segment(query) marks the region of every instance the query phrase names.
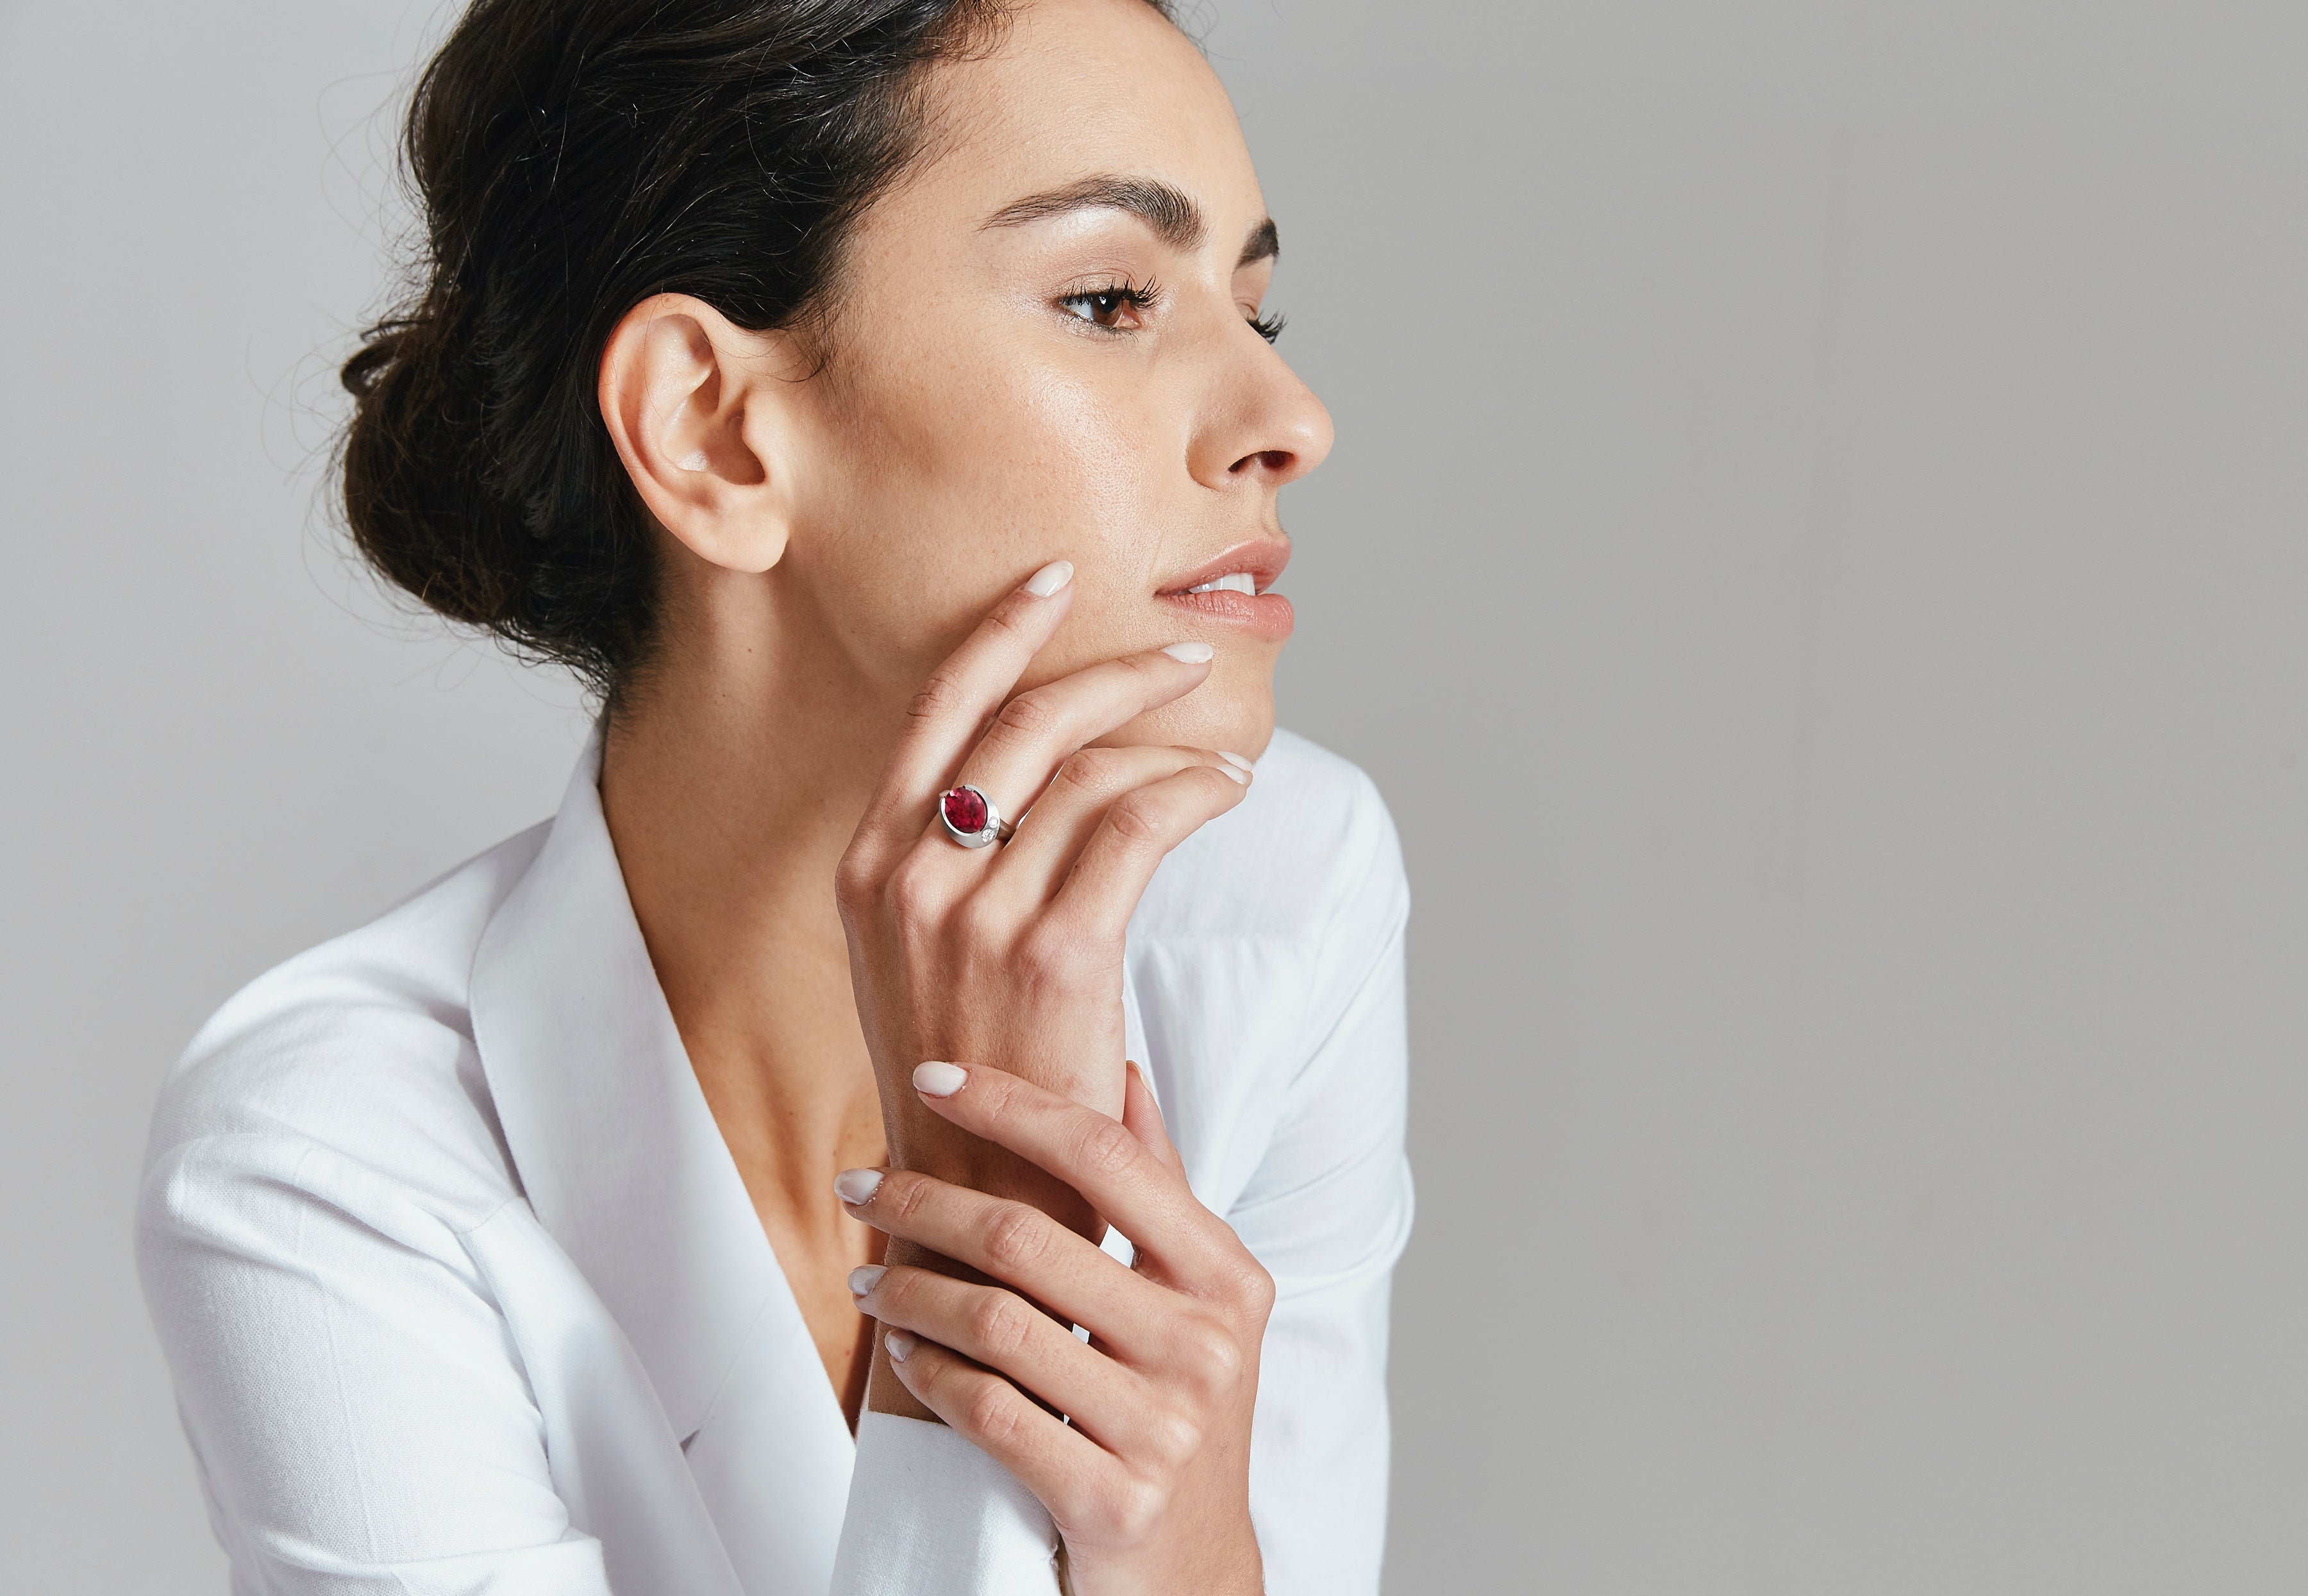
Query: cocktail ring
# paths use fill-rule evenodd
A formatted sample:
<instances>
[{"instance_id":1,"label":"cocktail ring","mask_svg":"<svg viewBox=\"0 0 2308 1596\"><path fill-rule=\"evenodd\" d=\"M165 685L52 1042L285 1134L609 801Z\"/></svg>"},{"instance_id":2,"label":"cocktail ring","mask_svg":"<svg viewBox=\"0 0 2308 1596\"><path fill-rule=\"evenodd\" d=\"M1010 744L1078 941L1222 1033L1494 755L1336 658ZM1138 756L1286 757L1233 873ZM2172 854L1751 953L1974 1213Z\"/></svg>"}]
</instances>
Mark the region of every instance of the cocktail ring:
<instances>
[{"instance_id":1,"label":"cocktail ring","mask_svg":"<svg viewBox=\"0 0 2308 1596\"><path fill-rule=\"evenodd\" d=\"M1006 841L1015 831L1015 824L1003 821L995 805L986 794L974 785L962 785L945 791L939 798L939 814L950 837L962 846L977 849L1000 840Z\"/></svg>"}]
</instances>

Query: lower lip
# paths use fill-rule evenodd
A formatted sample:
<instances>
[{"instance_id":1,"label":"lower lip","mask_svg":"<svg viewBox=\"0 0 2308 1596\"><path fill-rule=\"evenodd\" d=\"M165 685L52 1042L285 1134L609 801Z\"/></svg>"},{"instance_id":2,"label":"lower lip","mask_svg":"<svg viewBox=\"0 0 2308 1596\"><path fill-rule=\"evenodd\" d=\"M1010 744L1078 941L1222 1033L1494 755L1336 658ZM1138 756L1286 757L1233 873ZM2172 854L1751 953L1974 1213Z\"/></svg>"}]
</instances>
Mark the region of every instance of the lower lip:
<instances>
[{"instance_id":1,"label":"lower lip","mask_svg":"<svg viewBox=\"0 0 2308 1596\"><path fill-rule=\"evenodd\" d=\"M1176 592L1158 595L1162 600L1188 609L1203 617L1243 629L1253 635L1277 642L1289 638L1295 627L1295 614L1289 599L1278 592L1252 595L1232 590L1218 589L1201 592Z\"/></svg>"}]
</instances>

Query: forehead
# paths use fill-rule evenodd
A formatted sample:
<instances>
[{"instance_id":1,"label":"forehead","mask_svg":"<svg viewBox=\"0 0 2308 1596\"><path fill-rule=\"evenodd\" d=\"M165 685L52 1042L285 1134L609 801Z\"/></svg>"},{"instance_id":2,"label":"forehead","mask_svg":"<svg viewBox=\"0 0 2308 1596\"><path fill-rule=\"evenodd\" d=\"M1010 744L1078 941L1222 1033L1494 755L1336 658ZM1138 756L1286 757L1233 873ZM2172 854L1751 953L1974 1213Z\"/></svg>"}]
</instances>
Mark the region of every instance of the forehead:
<instances>
[{"instance_id":1,"label":"forehead","mask_svg":"<svg viewBox=\"0 0 2308 1596\"><path fill-rule=\"evenodd\" d=\"M1195 47L1143 0L1034 0L1015 9L986 49L934 66L922 88L934 137L923 161L909 177L902 209L932 210L974 227L1022 196L1049 191L1093 175L1115 173L1159 179L1194 199L1227 242L1265 214L1257 181L1229 99Z\"/></svg>"}]
</instances>

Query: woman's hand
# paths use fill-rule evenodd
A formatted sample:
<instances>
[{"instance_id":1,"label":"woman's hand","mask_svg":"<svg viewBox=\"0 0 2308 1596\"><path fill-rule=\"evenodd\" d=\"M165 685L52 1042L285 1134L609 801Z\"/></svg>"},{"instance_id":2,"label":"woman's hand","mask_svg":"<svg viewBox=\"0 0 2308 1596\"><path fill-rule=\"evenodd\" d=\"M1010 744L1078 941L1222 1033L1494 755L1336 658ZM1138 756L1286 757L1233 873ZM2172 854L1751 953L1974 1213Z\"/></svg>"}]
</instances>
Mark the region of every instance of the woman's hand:
<instances>
[{"instance_id":1,"label":"woman's hand","mask_svg":"<svg viewBox=\"0 0 2308 1596\"><path fill-rule=\"evenodd\" d=\"M919 1401L1007 1467L1049 1510L1065 1541L1071 1587L1080 1596L1217 1596L1260 1591L1262 1573L1248 1510L1248 1459L1260 1349L1273 1296L1272 1280L1227 1225L1193 1195L1144 1080L1129 1069L1120 1122L1011 1075L984 1066L924 1063L913 1075L922 1102L956 1126L1012 1151L1080 1192L1133 1240L1137 1261L1128 1268L1035 1207L905 1171L846 1171L837 1186L850 1214L886 1233L973 1266L998 1286L902 1266L862 1267L850 1279L861 1309L883 1322L896 1376ZM1093 1332L1087 1344L1064 1327L1068 1320Z\"/></svg>"},{"instance_id":2,"label":"woman's hand","mask_svg":"<svg viewBox=\"0 0 2308 1596\"><path fill-rule=\"evenodd\" d=\"M917 1111L908 1074L921 1058L966 1058L994 1064L1116 1116L1123 1097L1122 965L1124 928L1160 858L1193 830L1241 800L1249 770L1209 750L1158 746L1090 749L1085 745L1201 684L1210 673L1210 647L1189 642L1106 661L1011 697L1023 672L1062 622L1072 602L1071 565L1059 561L1004 597L917 692L903 734L838 870L837 885L858 1012L882 1085L894 1161L909 1165L913 1137L944 1128ZM971 849L955 843L937 816L938 795L961 783L979 787L1018 828L1008 844Z\"/></svg>"},{"instance_id":3,"label":"woman's hand","mask_svg":"<svg viewBox=\"0 0 2308 1596\"><path fill-rule=\"evenodd\" d=\"M982 1060L1115 1117L1123 1111L1124 1053L1122 996L1124 927L1162 856L1201 825L1241 800L1248 765L1208 750L1158 746L1089 749L1090 742L1199 686L1209 674L1210 647L1183 643L1095 665L1012 697L1018 682L1072 604L1071 566L1059 561L1004 597L917 692L905 730L839 868L837 885L858 1015L879 1082L891 1163L998 1196L1025 1199L1094 1238L1101 1223L1089 1203L1059 1179L923 1110L909 1077L922 1058ZM939 794L963 783L979 787L1018 828L1007 844L972 849L956 844L937 815ZM878 1356L867 1401L875 1410L926 1418ZM891 1261L947 1266L895 1242Z\"/></svg>"}]
</instances>

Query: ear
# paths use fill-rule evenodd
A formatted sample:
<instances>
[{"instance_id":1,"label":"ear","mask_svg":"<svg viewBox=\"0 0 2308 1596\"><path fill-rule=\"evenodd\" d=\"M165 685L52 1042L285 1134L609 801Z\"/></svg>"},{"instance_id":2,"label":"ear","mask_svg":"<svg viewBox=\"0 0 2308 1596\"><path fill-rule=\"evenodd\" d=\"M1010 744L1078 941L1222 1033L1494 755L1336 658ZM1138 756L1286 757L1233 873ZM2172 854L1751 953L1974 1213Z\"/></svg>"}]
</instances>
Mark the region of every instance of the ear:
<instances>
[{"instance_id":1,"label":"ear","mask_svg":"<svg viewBox=\"0 0 2308 1596\"><path fill-rule=\"evenodd\" d=\"M793 520L796 453L795 352L788 334L744 330L695 297L664 293L642 301L623 316L606 344L599 372L599 410L626 471L646 508L671 535L708 562L734 571L765 571L780 560Z\"/></svg>"}]
</instances>

